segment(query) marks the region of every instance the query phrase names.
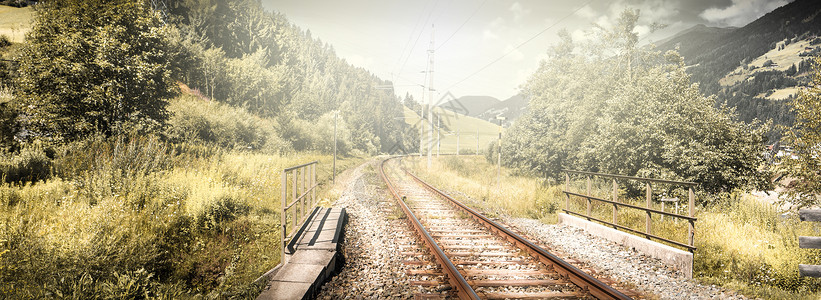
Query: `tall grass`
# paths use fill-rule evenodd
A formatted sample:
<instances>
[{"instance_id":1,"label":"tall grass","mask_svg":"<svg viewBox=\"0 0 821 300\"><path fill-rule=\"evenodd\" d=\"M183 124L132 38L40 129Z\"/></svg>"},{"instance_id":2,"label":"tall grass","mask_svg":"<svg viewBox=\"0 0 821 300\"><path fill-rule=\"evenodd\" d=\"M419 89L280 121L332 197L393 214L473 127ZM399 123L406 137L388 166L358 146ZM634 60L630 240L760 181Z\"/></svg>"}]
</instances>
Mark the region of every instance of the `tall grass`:
<instances>
[{"instance_id":1,"label":"tall grass","mask_svg":"<svg viewBox=\"0 0 821 300\"><path fill-rule=\"evenodd\" d=\"M695 215L698 219L695 232L694 279L707 284L715 284L738 290L749 296L771 299L818 299L821 295L821 280L798 277L798 264L821 264L821 251L798 249L798 236L820 236L821 230L819 224L799 221L796 214L779 212L771 204L763 202L748 194L732 193L718 205L706 207L696 206ZM497 179L497 167L482 157L468 156L464 157L443 157L434 161L431 168L427 170L425 161L414 158L405 159L405 165L413 169L434 185L450 190L452 195L492 214L501 213L516 217L538 218L547 223L556 223L555 211L565 207L565 199L562 192L564 183L548 182L538 178L516 175L502 167L501 184ZM687 223L653 216L652 233L682 242L686 241ZM619 209L619 224L644 231L645 213L630 209ZM593 181L591 194L608 200L612 194L612 184L605 181ZM610 221L613 206L601 203L593 205L592 216ZM632 196L627 188L623 187L618 191L619 201L645 206L645 198ZM571 211L585 213L586 202L575 198L571 203ZM586 191L586 182L579 180L571 183L570 189L579 192ZM655 191L667 190L671 197L678 191L667 187L660 187ZM686 215L686 206L681 206L679 212ZM660 210L660 204L654 201L653 207Z\"/></svg>"},{"instance_id":2,"label":"tall grass","mask_svg":"<svg viewBox=\"0 0 821 300\"><path fill-rule=\"evenodd\" d=\"M41 178L0 183L0 294L5 298L181 298L194 297L217 298L253 298L261 287L250 283L279 262L280 173L283 168L315 160L321 161L317 171L320 182L329 182L332 156L308 153L275 154L263 151L227 150L221 147L193 142L170 143L157 137L132 136L125 138L94 137L68 145L50 148L54 158L47 158L49 175ZM338 160L338 169L344 169L359 162L360 158ZM324 188L316 195L327 199ZM8 156L7 160L14 161L16 156Z\"/></svg>"}]
</instances>

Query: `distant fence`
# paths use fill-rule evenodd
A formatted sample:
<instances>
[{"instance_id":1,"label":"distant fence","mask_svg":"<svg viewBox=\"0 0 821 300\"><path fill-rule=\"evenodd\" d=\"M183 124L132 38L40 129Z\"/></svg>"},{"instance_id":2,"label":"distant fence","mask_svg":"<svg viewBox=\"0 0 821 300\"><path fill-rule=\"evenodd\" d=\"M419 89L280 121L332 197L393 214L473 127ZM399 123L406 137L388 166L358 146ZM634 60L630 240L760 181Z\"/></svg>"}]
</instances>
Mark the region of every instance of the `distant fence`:
<instances>
[{"instance_id":1,"label":"distant fence","mask_svg":"<svg viewBox=\"0 0 821 300\"><path fill-rule=\"evenodd\" d=\"M563 170L566 174L566 180L564 192L566 199L566 207L564 211L569 214L575 215L609 225L615 228L625 230L650 239L656 239L682 247L692 252L696 250L694 243L694 228L697 218L694 217L694 190L696 183L646 178L589 172L569 170ZM688 189L688 206L689 212L687 216L654 209L652 207L653 183L683 186ZM683 243L652 234L652 214L671 217L685 220L689 223L688 230L688 244ZM645 207L624 203L618 201L618 180L637 181L645 183L646 189L646 203ZM646 220L645 231L637 230L618 224L618 211L620 207L639 210L646 213ZM598 177L612 179L612 199L608 200L591 196L591 177ZM592 217L592 201L612 204L612 222L610 222ZM570 174L577 174L586 176L587 186L586 194L577 193L569 191L570 185ZM586 214L570 211L571 196L585 199L587 205Z\"/></svg>"},{"instance_id":2,"label":"distant fence","mask_svg":"<svg viewBox=\"0 0 821 300\"><path fill-rule=\"evenodd\" d=\"M799 248L806 249L821 249L821 237L811 236L799 236ZM821 222L821 210L817 209L803 209L799 211L799 216L801 221L817 222ZM807 277L821 277L821 265L813 265L799 264L799 270L800 276Z\"/></svg>"},{"instance_id":3,"label":"distant fence","mask_svg":"<svg viewBox=\"0 0 821 300\"><path fill-rule=\"evenodd\" d=\"M294 230L307 219L309 211L314 211L313 209L316 204L316 188L318 185L316 178L316 167L319 161L314 161L308 163L287 168L282 171L281 194L281 203L282 207L281 216L281 231L282 253L281 259L285 258L286 250L289 244L287 239L290 235L291 238L298 236L299 232ZM292 224L290 234L288 231L288 218L289 216Z\"/></svg>"}]
</instances>

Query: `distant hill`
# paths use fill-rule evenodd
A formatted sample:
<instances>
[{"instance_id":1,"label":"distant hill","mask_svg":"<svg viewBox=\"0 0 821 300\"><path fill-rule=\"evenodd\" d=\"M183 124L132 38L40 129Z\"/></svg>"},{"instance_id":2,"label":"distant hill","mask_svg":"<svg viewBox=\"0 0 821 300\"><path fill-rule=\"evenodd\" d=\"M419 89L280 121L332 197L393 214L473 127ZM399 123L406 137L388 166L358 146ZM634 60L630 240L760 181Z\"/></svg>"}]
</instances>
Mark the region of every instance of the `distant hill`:
<instances>
[{"instance_id":1,"label":"distant hill","mask_svg":"<svg viewBox=\"0 0 821 300\"><path fill-rule=\"evenodd\" d=\"M484 112L478 115L478 118L490 121L494 121L496 117L500 115L506 118L506 119L503 125L507 126L524 113L528 104L528 100L521 95L515 95L489 108Z\"/></svg>"},{"instance_id":2,"label":"distant hill","mask_svg":"<svg viewBox=\"0 0 821 300\"><path fill-rule=\"evenodd\" d=\"M776 44L787 39L795 39L800 40L821 33L821 1L813 0L796 0L769 13L743 27L735 29L721 30L712 29L708 27L688 29L689 33L683 32L678 40L672 40L666 43L657 45L663 50L675 48L679 41L686 41L690 43L683 43L680 52L684 57L687 64L692 66L690 70L694 77L695 81L700 82L704 91L714 93L720 89L718 81L728 73L732 71L744 61L751 61L756 58L775 48ZM699 36L706 38L700 43L686 38Z\"/></svg>"},{"instance_id":3,"label":"distant hill","mask_svg":"<svg viewBox=\"0 0 821 300\"><path fill-rule=\"evenodd\" d=\"M715 27L709 27L703 24L699 24L684 30L671 37L656 43L660 49L668 50L679 47L679 52L687 57L693 56L703 49L700 48L706 44L714 44L716 39L724 35L732 32L738 29L737 27L729 27L725 28Z\"/></svg>"},{"instance_id":4,"label":"distant hill","mask_svg":"<svg viewBox=\"0 0 821 300\"><path fill-rule=\"evenodd\" d=\"M785 101L794 95L797 87L808 83L807 71L811 68L807 60L811 55L820 51L817 37L821 32L821 0L797 0L775 10L740 28L715 28L701 25L690 28L657 44L661 51L678 48L682 55L694 82L699 83L701 90L708 95L715 94L719 102L715 105L726 105L736 109L739 119L747 122L772 120L775 125L791 126L794 118ZM771 139L779 139L781 134L776 128L769 135Z\"/></svg>"},{"instance_id":5,"label":"distant hill","mask_svg":"<svg viewBox=\"0 0 821 300\"><path fill-rule=\"evenodd\" d=\"M490 96L463 96L440 105L440 107L465 115L476 117L495 105L501 102L500 100Z\"/></svg>"},{"instance_id":6,"label":"distant hill","mask_svg":"<svg viewBox=\"0 0 821 300\"><path fill-rule=\"evenodd\" d=\"M525 111L528 103L526 99L521 95L515 95L503 101L489 96L466 96L444 103L439 107L464 115L467 110L467 116L478 118L496 124L497 122L496 117L501 115L507 119L503 122L503 126L507 127Z\"/></svg>"}]
</instances>

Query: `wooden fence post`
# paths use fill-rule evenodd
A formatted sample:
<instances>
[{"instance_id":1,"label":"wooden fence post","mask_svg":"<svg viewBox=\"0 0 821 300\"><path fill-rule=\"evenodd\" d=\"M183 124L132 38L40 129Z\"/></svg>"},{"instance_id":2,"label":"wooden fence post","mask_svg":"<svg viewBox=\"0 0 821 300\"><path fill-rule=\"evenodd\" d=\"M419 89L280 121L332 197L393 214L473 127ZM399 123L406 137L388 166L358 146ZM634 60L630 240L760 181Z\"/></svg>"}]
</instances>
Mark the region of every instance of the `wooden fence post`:
<instances>
[{"instance_id":1,"label":"wooden fence post","mask_svg":"<svg viewBox=\"0 0 821 300\"><path fill-rule=\"evenodd\" d=\"M821 237L813 236L799 236L799 248L804 249L821 249ZM799 212L799 217L801 221L816 222L821 222L821 209L801 209ZM799 264L799 274L803 277L821 277L821 265L813 265Z\"/></svg>"}]
</instances>

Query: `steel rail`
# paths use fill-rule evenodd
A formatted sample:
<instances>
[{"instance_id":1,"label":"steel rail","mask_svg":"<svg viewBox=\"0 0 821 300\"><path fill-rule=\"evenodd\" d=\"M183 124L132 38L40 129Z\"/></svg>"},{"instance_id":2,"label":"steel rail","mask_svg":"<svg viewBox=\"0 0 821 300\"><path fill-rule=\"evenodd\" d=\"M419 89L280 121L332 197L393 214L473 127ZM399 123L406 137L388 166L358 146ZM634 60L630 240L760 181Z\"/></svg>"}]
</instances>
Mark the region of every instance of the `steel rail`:
<instances>
[{"instance_id":1,"label":"steel rail","mask_svg":"<svg viewBox=\"0 0 821 300\"><path fill-rule=\"evenodd\" d=\"M542 262L549 266L553 266L554 271L567 278L576 285L586 290L594 297L598 299L633 299L593 277L558 257L526 239L511 231L505 227L489 219L480 213L456 200L408 171L404 170L408 175L428 189L444 198L472 216L473 218L482 223L491 230L498 233L521 248L531 253Z\"/></svg>"},{"instance_id":2,"label":"steel rail","mask_svg":"<svg viewBox=\"0 0 821 300\"><path fill-rule=\"evenodd\" d=\"M480 299L480 298L440 247L436 243L433 238L421 224L421 223L415 215L404 202L385 173L384 168L385 163L393 157L382 161L379 168L380 174L388 189L397 201L411 224L431 251L439 264L445 272L451 287L455 288L460 299Z\"/></svg>"}]
</instances>

